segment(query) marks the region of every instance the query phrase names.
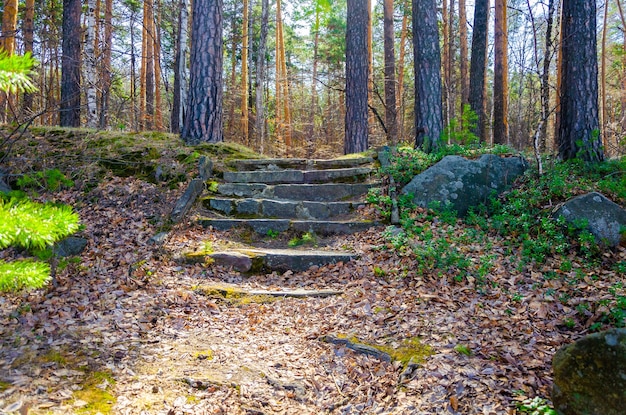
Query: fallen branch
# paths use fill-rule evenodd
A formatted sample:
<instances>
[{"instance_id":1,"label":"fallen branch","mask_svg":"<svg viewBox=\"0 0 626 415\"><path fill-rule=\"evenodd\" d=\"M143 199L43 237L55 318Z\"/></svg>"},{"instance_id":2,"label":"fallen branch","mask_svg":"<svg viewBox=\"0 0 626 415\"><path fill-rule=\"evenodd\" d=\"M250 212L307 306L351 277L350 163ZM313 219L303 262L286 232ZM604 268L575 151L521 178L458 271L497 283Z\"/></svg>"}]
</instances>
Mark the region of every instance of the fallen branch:
<instances>
[{"instance_id":1,"label":"fallen branch","mask_svg":"<svg viewBox=\"0 0 626 415\"><path fill-rule=\"evenodd\" d=\"M303 290L281 291L255 290L246 292L246 294L251 295L259 295L279 297L283 297L304 298L309 297L320 298L324 298L343 294L343 291L327 290Z\"/></svg>"}]
</instances>

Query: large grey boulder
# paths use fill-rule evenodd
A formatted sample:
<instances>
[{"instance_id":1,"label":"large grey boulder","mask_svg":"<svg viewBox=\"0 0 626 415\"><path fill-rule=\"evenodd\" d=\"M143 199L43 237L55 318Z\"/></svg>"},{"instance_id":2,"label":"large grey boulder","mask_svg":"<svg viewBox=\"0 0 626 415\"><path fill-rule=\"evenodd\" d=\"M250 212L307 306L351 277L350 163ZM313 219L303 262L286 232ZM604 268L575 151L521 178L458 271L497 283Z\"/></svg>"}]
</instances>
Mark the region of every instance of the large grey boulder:
<instances>
[{"instance_id":1,"label":"large grey boulder","mask_svg":"<svg viewBox=\"0 0 626 415\"><path fill-rule=\"evenodd\" d=\"M567 222L575 224L583 221L587 221L587 228L596 238L597 242L612 247L618 246L622 240L626 240L626 235L620 232L626 229L626 211L618 205L601 194L596 192L592 192L569 200L555 212L554 217L563 216Z\"/></svg>"},{"instance_id":2,"label":"large grey boulder","mask_svg":"<svg viewBox=\"0 0 626 415\"><path fill-rule=\"evenodd\" d=\"M487 202L490 197L498 195L508 188L516 179L526 171L528 164L522 157L501 157L487 153L476 160L471 160L458 156L446 156L439 162L418 175L402 189L402 194L413 194L413 201L417 206L428 207L434 202L439 202L441 207L448 205L461 217L467 215L470 208Z\"/></svg>"},{"instance_id":3,"label":"large grey boulder","mask_svg":"<svg viewBox=\"0 0 626 415\"><path fill-rule=\"evenodd\" d=\"M560 415L624 415L626 408L626 329L613 329L604 332L589 335L557 351L553 359L554 382L552 396L554 407Z\"/></svg>"}]
</instances>

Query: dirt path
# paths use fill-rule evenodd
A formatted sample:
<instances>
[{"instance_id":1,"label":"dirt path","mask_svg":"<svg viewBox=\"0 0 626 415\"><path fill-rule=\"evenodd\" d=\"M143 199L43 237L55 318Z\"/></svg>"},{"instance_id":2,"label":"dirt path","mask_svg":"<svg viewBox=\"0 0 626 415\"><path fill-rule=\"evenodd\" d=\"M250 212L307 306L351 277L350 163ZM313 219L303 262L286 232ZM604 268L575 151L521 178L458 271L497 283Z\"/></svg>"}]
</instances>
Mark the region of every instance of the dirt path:
<instances>
[{"instance_id":1,"label":"dirt path","mask_svg":"<svg viewBox=\"0 0 626 415\"><path fill-rule=\"evenodd\" d=\"M353 249L362 256L357 261L309 270L305 273L246 277L219 267L202 264L186 264L177 260L178 253L201 241L224 241L229 233L210 232L189 223L174 227L162 247L147 243L156 232L155 219L169 213L177 192L166 194L152 185L129 178L112 180L85 194L68 191L55 195L56 200L75 205L86 227L82 234L91 241L78 262L71 262L57 274L57 284L44 291L0 297L0 411L35 414L109 413L120 414L439 414L514 414L515 400L536 396L549 397L551 383L549 362L557 347L585 333L561 325L572 307L545 295L546 290L565 290L536 270L518 270L501 252L495 239L491 252L497 257L484 285L479 288L470 282L456 283L451 275L415 275L415 259L385 250L380 228L336 239L333 247ZM367 344L399 348L404 342L418 339L434 353L409 377L401 380L402 364L382 361L318 339L328 334L355 337ZM218 284L233 284L245 289L343 289L344 295L325 298L299 298L238 300L221 298L202 288ZM593 296L596 289L587 283L584 295ZM603 277L608 285L617 276L608 272ZM476 262L483 253L467 251ZM20 256L19 252L5 251L2 256Z\"/></svg>"}]
</instances>

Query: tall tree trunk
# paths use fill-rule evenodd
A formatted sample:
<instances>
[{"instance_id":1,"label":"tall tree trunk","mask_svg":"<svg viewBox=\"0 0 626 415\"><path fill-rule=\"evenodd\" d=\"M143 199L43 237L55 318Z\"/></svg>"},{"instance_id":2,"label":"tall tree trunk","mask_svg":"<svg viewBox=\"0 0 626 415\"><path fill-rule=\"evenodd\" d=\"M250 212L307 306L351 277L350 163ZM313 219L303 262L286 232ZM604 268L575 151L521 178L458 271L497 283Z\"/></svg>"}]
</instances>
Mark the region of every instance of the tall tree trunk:
<instances>
[{"instance_id":1,"label":"tall tree trunk","mask_svg":"<svg viewBox=\"0 0 626 415\"><path fill-rule=\"evenodd\" d=\"M397 107L400 115L398 120L399 130L398 140L403 141L405 129L404 126L405 113L404 92L404 75L405 67L406 43L408 28L408 21L410 4L409 0L404 0L403 5L403 14L401 30L399 55L398 66L398 81L397 98L398 102Z\"/></svg>"},{"instance_id":2,"label":"tall tree trunk","mask_svg":"<svg viewBox=\"0 0 626 415\"><path fill-rule=\"evenodd\" d=\"M607 118L606 79L606 59L607 31L608 21L609 1L606 0L604 6L604 10L602 30L602 38L600 80L600 93L601 91L600 100L600 122L601 134L603 138L603 144L605 149L608 149L608 132L607 125L608 121Z\"/></svg>"},{"instance_id":3,"label":"tall tree trunk","mask_svg":"<svg viewBox=\"0 0 626 415\"><path fill-rule=\"evenodd\" d=\"M447 86L448 90L447 94L448 98L448 123L456 117L455 110L455 106L456 96L455 92L456 88L455 75L455 44L454 40L455 27L454 22L455 0L450 0L449 7L448 30L448 63L447 70L448 84Z\"/></svg>"},{"instance_id":4,"label":"tall tree trunk","mask_svg":"<svg viewBox=\"0 0 626 415\"><path fill-rule=\"evenodd\" d=\"M465 105L469 104L469 93L468 70L468 43L467 20L466 0L459 0L459 33L460 55L460 75L461 97L461 113L463 113L463 109Z\"/></svg>"},{"instance_id":5,"label":"tall tree trunk","mask_svg":"<svg viewBox=\"0 0 626 415\"><path fill-rule=\"evenodd\" d=\"M441 61L436 4L436 0L412 0L413 29L413 41L415 62L414 66L415 74L415 129L416 133L415 142L415 147L420 148L426 152L436 151L440 144L443 129L441 83Z\"/></svg>"},{"instance_id":6,"label":"tall tree trunk","mask_svg":"<svg viewBox=\"0 0 626 415\"><path fill-rule=\"evenodd\" d=\"M277 39L276 46L276 81L277 85L276 92L277 96L276 101L277 129L277 140L280 147L284 143L287 154L290 152L292 146L291 133L292 129L289 96L289 88L288 75L286 65L286 54L284 40L284 35L281 0L277 0L276 13L276 35Z\"/></svg>"},{"instance_id":7,"label":"tall tree trunk","mask_svg":"<svg viewBox=\"0 0 626 415\"><path fill-rule=\"evenodd\" d=\"M32 55L34 42L34 24L35 0L26 0L25 5L23 26L24 36L24 52ZM33 101L33 93L25 93L22 102L22 117L27 117L32 113Z\"/></svg>"},{"instance_id":8,"label":"tall tree trunk","mask_svg":"<svg viewBox=\"0 0 626 415\"><path fill-rule=\"evenodd\" d=\"M494 46L494 101L493 140L494 144L509 144L508 107L508 60L507 55L508 51L507 30L507 4L506 0L495 0L495 23Z\"/></svg>"},{"instance_id":9,"label":"tall tree trunk","mask_svg":"<svg viewBox=\"0 0 626 415\"><path fill-rule=\"evenodd\" d=\"M317 88L316 88L318 69L318 60L320 21L320 6L316 1L315 6L315 15L313 31L314 40L313 51L313 62L311 88L311 98L308 127L307 140L308 140L307 147L307 157L313 152L313 147L316 140L315 118L317 111Z\"/></svg>"},{"instance_id":10,"label":"tall tree trunk","mask_svg":"<svg viewBox=\"0 0 626 415\"><path fill-rule=\"evenodd\" d=\"M561 46L563 54L561 80L561 118L559 130L559 156L565 160L576 158L580 158L586 161L594 162L603 160L602 139L599 133L598 94L598 74L596 32L596 1L563 1L562 28L562 41Z\"/></svg>"},{"instance_id":11,"label":"tall tree trunk","mask_svg":"<svg viewBox=\"0 0 626 415\"><path fill-rule=\"evenodd\" d=\"M173 94L173 100L170 125L171 124L171 133L179 134L182 129L186 112L187 74L186 67L188 52L188 31L189 17L188 4L187 0L179 0L179 10L177 34L175 64Z\"/></svg>"},{"instance_id":12,"label":"tall tree trunk","mask_svg":"<svg viewBox=\"0 0 626 415\"><path fill-rule=\"evenodd\" d=\"M80 127L80 97L81 93L80 80L80 56L81 52L80 41L80 34L81 0L63 0L63 28L61 86L60 119L60 126L65 127Z\"/></svg>"},{"instance_id":13,"label":"tall tree trunk","mask_svg":"<svg viewBox=\"0 0 626 415\"><path fill-rule=\"evenodd\" d=\"M269 0L262 0L261 11L261 28L259 41L259 45L257 53L257 71L255 90L255 95L256 117L255 128L260 149L260 153L263 154L264 150L265 124L265 115L263 101L263 89L266 77L265 64L265 54L268 30L269 10Z\"/></svg>"},{"instance_id":14,"label":"tall tree trunk","mask_svg":"<svg viewBox=\"0 0 626 415\"><path fill-rule=\"evenodd\" d=\"M131 42L130 49L131 74L130 89L130 98L131 102L130 121L131 127L133 131L138 131L141 126L141 120L143 112L145 108L144 100L142 96L139 97L140 101L140 105L137 105L137 88L136 83L137 79L136 72L136 60L135 39L135 21L136 11L131 10L129 34ZM142 68L140 76L140 81L144 81L145 77L144 69L145 65L142 58Z\"/></svg>"},{"instance_id":15,"label":"tall tree trunk","mask_svg":"<svg viewBox=\"0 0 626 415\"><path fill-rule=\"evenodd\" d=\"M385 103L386 107L385 116L385 122L387 130L387 140L390 144L395 146L397 143L397 118L396 99L395 92L396 88L395 81L395 60L394 15L393 0L384 0L384 60L385 64L384 68L385 78L384 88L385 92Z\"/></svg>"},{"instance_id":16,"label":"tall tree trunk","mask_svg":"<svg viewBox=\"0 0 626 415\"><path fill-rule=\"evenodd\" d=\"M86 98L87 110L87 128L97 128L98 124L97 113L96 70L96 58L95 54L96 34L95 0L88 0L86 22L86 31L84 51L85 61Z\"/></svg>"},{"instance_id":17,"label":"tall tree trunk","mask_svg":"<svg viewBox=\"0 0 626 415\"><path fill-rule=\"evenodd\" d=\"M550 87L549 83L551 60L553 49L553 20L555 8L555 0L549 0L548 7L548 12L546 26L545 43L543 64L541 86L541 94L542 116L543 123L541 130L541 142L539 148L541 151L545 151L548 138L547 133L548 119L550 112Z\"/></svg>"},{"instance_id":18,"label":"tall tree trunk","mask_svg":"<svg viewBox=\"0 0 626 415\"><path fill-rule=\"evenodd\" d=\"M448 47L450 42L449 33L449 28L450 24L447 12L448 10L448 0L442 0L442 19L441 23L442 25L441 32L443 36L442 52L442 66L441 71L443 79L442 91L443 95L443 106L442 110L443 114L443 125L449 125L450 117L449 111L450 105L449 93L450 91L450 69L451 67ZM446 141L450 138L449 137L445 137Z\"/></svg>"},{"instance_id":19,"label":"tall tree trunk","mask_svg":"<svg viewBox=\"0 0 626 415\"><path fill-rule=\"evenodd\" d=\"M489 0L476 0L474 10L474 20L472 38L469 87L469 102L471 110L478 116L475 133L479 138L481 142L485 142L487 137L487 121L486 76L487 54L488 27L489 11Z\"/></svg>"},{"instance_id":20,"label":"tall tree trunk","mask_svg":"<svg viewBox=\"0 0 626 415\"><path fill-rule=\"evenodd\" d=\"M222 42L223 22L222 12L223 4L222 0L194 0L192 16L190 84L187 106L188 111L181 137L187 144L197 144L201 142L223 142L222 104L223 92L222 78L223 56Z\"/></svg>"},{"instance_id":21,"label":"tall tree trunk","mask_svg":"<svg viewBox=\"0 0 626 415\"><path fill-rule=\"evenodd\" d=\"M101 80L102 90L101 95L99 128L104 129L108 127L111 83L111 67L112 49L113 27L112 17L113 15L113 0L105 0L104 25L104 34L102 54Z\"/></svg>"},{"instance_id":22,"label":"tall tree trunk","mask_svg":"<svg viewBox=\"0 0 626 415\"><path fill-rule=\"evenodd\" d=\"M621 29L623 34L623 49L624 53L622 54L621 85L622 88L621 93L621 119L622 133L626 133L626 17L620 0L616 0L622 25Z\"/></svg>"},{"instance_id":23,"label":"tall tree trunk","mask_svg":"<svg viewBox=\"0 0 626 415\"><path fill-rule=\"evenodd\" d=\"M346 56L346 107L344 153L347 154L365 151L368 147L368 89L369 81L368 29L370 18L369 1L357 0L347 0Z\"/></svg>"},{"instance_id":24,"label":"tall tree trunk","mask_svg":"<svg viewBox=\"0 0 626 415\"><path fill-rule=\"evenodd\" d=\"M248 34L249 22L249 7L248 0L243 0L243 10L242 33L242 55L241 59L242 63L241 76L241 126L243 142L247 145L250 145L248 121L249 117L248 112L248 76L249 78L248 69L248 56L249 38Z\"/></svg>"},{"instance_id":25,"label":"tall tree trunk","mask_svg":"<svg viewBox=\"0 0 626 415\"><path fill-rule=\"evenodd\" d=\"M4 51L9 56L13 54L15 50L15 39L17 27L18 7L18 0L6 0L4 3L4 9L2 19L2 35L0 38L0 51ZM2 92L0 95L0 120L4 122L7 121L7 105L11 107L11 99L9 94Z\"/></svg>"},{"instance_id":26,"label":"tall tree trunk","mask_svg":"<svg viewBox=\"0 0 626 415\"><path fill-rule=\"evenodd\" d=\"M157 10L158 12L156 17L153 12L153 47L154 69L154 119L153 123L154 127L157 131L162 131L164 128L163 124L161 84L161 75L162 71L161 66L161 25L162 21L161 16L161 7L160 0L157 0Z\"/></svg>"},{"instance_id":27,"label":"tall tree trunk","mask_svg":"<svg viewBox=\"0 0 626 415\"><path fill-rule=\"evenodd\" d=\"M141 94L144 99L145 105L145 111L143 114L143 125L145 129L150 130L154 128L154 96L155 88L154 65L154 27L153 0L148 0L143 2L143 29L143 34L144 38L142 44L142 61L144 62L143 72L145 67L145 76L141 85L143 93Z\"/></svg>"}]
</instances>

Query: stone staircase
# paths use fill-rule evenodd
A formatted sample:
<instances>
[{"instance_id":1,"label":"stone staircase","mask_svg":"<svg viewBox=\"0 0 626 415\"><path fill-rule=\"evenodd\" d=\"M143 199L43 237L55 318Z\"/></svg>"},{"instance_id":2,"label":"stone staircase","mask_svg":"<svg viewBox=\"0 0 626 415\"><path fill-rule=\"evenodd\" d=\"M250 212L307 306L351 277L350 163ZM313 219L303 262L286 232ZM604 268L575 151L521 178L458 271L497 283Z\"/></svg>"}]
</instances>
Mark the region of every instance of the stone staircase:
<instances>
[{"instance_id":1,"label":"stone staircase","mask_svg":"<svg viewBox=\"0 0 626 415\"><path fill-rule=\"evenodd\" d=\"M281 159L247 160L234 160L228 165L235 171L224 171L222 181L209 183L209 195L201 199L205 215L199 222L204 226L219 230L243 228L256 233L259 238L271 238L281 234L300 236L304 234L325 237L362 231L377 223L357 218L357 209L365 204L364 197L370 188L379 185L373 178L374 160L369 157L329 160ZM208 257L217 264L230 266L239 271L248 273L298 271L331 263L345 262L355 258L353 253L326 250L322 247L289 248L285 241L283 246L268 248L252 246L234 248L198 255L203 258Z\"/></svg>"}]
</instances>

